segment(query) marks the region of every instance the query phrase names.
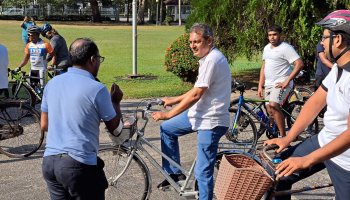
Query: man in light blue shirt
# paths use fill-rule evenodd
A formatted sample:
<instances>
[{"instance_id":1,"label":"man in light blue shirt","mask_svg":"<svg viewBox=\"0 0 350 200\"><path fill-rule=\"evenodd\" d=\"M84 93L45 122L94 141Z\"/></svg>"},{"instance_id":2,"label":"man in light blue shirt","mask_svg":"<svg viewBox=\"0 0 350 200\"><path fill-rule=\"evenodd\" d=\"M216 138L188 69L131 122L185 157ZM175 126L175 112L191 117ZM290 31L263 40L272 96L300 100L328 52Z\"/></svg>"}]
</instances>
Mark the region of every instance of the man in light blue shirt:
<instances>
[{"instance_id":1,"label":"man in light blue shirt","mask_svg":"<svg viewBox=\"0 0 350 200\"><path fill-rule=\"evenodd\" d=\"M123 94L117 85L113 84L110 94L104 85L95 80L99 69L100 64L104 59L99 53L97 46L92 40L81 38L73 42L70 47L70 55L73 65L65 74L58 76L49 81L45 88L41 108L41 123L42 129L48 131L47 138L47 142L42 167L44 177L47 183L51 199L89 199L93 200L104 199L104 192L108 184L103 171L103 161L97 157L99 142L99 130L100 118L104 121L109 131L113 134L120 126L121 113L120 110L120 104Z\"/></svg>"}]
</instances>

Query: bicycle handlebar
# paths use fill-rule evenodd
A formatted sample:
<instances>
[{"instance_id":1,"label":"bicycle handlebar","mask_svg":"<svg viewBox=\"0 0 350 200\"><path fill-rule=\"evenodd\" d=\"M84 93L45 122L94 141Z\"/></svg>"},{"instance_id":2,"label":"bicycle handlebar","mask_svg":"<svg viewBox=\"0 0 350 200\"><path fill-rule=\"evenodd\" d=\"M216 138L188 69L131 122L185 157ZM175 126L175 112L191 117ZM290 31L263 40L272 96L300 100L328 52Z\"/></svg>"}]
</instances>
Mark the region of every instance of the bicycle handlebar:
<instances>
[{"instance_id":1,"label":"bicycle handlebar","mask_svg":"<svg viewBox=\"0 0 350 200\"><path fill-rule=\"evenodd\" d=\"M263 154L268 160L272 162L273 160L269 154L266 152L272 150L279 148L278 145L274 144L272 145L268 145L263 148Z\"/></svg>"}]
</instances>

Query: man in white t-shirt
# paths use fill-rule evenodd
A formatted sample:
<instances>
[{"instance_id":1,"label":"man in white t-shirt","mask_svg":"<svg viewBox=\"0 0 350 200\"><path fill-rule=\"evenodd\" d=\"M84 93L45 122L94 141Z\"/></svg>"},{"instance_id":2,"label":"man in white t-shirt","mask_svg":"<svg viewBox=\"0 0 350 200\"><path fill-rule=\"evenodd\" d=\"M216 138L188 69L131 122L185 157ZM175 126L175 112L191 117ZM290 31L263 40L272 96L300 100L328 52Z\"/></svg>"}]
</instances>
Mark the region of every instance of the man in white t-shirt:
<instances>
[{"instance_id":1,"label":"man in white t-shirt","mask_svg":"<svg viewBox=\"0 0 350 200\"><path fill-rule=\"evenodd\" d=\"M8 89L8 62L9 64L8 57L8 52L6 47L0 44L0 93L1 97L3 94L6 98L7 97L9 96Z\"/></svg>"},{"instance_id":2,"label":"man in white t-shirt","mask_svg":"<svg viewBox=\"0 0 350 200\"><path fill-rule=\"evenodd\" d=\"M297 146L289 149L281 154L282 159L291 156L276 167L281 179L277 187L278 190L290 189L292 184L317 172L326 167L335 189L336 196L336 200L346 200L350 199L350 129L350 70L350 10L339 10L331 13L317 24L324 28L321 43L329 60L335 63L327 77L323 80L321 85L306 103L292 128L286 137L267 141L264 145L276 144L280 147L276 152L280 152L285 148L315 119L323 107L327 105L327 110L324 116L324 127L319 134L313 136ZM280 197L280 199L290 199L290 197ZM297 170L299 174L292 174Z\"/></svg>"},{"instance_id":3,"label":"man in white t-shirt","mask_svg":"<svg viewBox=\"0 0 350 200\"><path fill-rule=\"evenodd\" d=\"M223 54L214 46L213 32L209 26L204 24L194 24L190 30L189 43L194 55L199 58L199 72L196 83L192 89L186 93L180 96L171 98L163 98L164 106L169 106L177 104L173 109L168 112L153 112L152 117L156 120L167 120L162 123L160 128L161 136L161 151L181 165L180 160L178 137L197 131L197 159L195 169L195 177L198 182L199 196L199 200L211 200L213 197L213 177L214 167L219 140L228 131L230 117L228 112L229 107L231 90L231 74L227 60ZM173 178L175 182L186 179L178 168L172 165L164 158L162 162L163 169ZM169 186L169 182L166 180L158 185L158 189L164 189Z\"/></svg>"},{"instance_id":4,"label":"man in white t-shirt","mask_svg":"<svg viewBox=\"0 0 350 200\"><path fill-rule=\"evenodd\" d=\"M292 88L293 88L293 79L299 72L303 68L303 63L300 57L291 45L281 41L282 28L278 25L274 25L268 28L268 34L269 44L266 45L263 52L263 61L262 66L260 72L260 76L258 88L258 95L263 98L263 87L265 87L265 99L269 100L267 107L269 113L275 121L279 130L281 136L283 137L286 135L285 128L284 120L284 116L281 110L281 106ZM294 65L294 69L290 68L292 63Z\"/></svg>"}]
</instances>

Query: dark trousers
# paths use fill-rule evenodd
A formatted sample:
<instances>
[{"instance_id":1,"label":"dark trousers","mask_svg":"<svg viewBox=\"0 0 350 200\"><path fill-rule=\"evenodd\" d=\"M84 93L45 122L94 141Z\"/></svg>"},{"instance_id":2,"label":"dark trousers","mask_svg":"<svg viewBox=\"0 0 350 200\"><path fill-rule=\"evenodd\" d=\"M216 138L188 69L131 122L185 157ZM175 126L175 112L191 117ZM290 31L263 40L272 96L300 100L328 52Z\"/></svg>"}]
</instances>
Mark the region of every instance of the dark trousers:
<instances>
[{"instance_id":1,"label":"dark trousers","mask_svg":"<svg viewBox=\"0 0 350 200\"><path fill-rule=\"evenodd\" d=\"M87 165L79 162L72 158L66 154L61 154L57 155L44 157L42 165L42 169L44 178L47 184L51 199L54 200L105 200L105 190L108 186L107 180L103 170L104 164L102 160L98 158L98 165Z\"/></svg>"},{"instance_id":2,"label":"dark trousers","mask_svg":"<svg viewBox=\"0 0 350 200\"><path fill-rule=\"evenodd\" d=\"M350 200L350 171L347 171L336 164L330 160L325 161L325 162L317 164L313 166L308 169L300 171L294 173L290 176L281 178L278 184L276 189L277 191L288 190L292 189L292 184L298 181L308 177L322 170L326 167L329 175L334 186L335 191L336 195L336 200ZM301 157L307 155L316 150L320 148L318 141L318 135L314 135L303 142L295 146L290 148L282 153L281 154L281 158L284 160L291 156L294 157ZM276 197L275 200L290 200L292 196L286 196Z\"/></svg>"}]
</instances>

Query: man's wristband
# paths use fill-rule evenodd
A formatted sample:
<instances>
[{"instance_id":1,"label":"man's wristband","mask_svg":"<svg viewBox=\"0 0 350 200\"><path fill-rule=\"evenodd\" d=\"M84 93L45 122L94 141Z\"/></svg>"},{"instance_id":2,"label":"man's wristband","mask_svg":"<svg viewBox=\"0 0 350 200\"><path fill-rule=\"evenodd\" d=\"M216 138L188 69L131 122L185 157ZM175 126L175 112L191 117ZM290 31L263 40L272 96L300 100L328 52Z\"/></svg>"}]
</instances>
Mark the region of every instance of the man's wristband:
<instances>
[{"instance_id":1,"label":"man's wristband","mask_svg":"<svg viewBox=\"0 0 350 200\"><path fill-rule=\"evenodd\" d=\"M123 127L123 123L121 119L118 126L113 132L112 135L117 136L115 137L119 136L119 135L121 132Z\"/></svg>"}]
</instances>

